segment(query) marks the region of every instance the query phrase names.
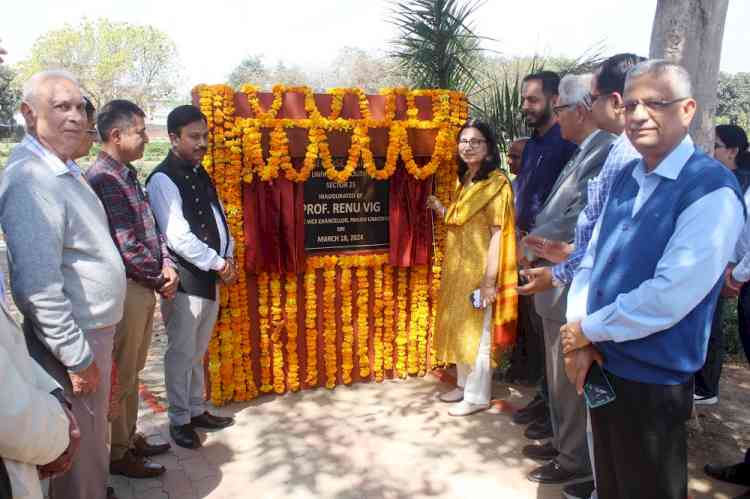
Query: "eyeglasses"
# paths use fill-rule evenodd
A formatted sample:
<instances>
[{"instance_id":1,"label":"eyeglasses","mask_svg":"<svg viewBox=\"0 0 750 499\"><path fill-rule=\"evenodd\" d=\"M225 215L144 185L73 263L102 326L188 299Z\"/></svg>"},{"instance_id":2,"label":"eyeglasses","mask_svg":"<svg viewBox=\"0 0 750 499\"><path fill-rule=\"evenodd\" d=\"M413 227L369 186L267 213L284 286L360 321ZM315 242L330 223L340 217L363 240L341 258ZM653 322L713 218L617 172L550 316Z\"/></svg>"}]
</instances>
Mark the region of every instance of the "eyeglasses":
<instances>
[{"instance_id":1,"label":"eyeglasses","mask_svg":"<svg viewBox=\"0 0 750 499\"><path fill-rule=\"evenodd\" d=\"M96 129L87 129L86 132L89 135L95 137L98 135L98 130Z\"/></svg>"},{"instance_id":2,"label":"eyeglasses","mask_svg":"<svg viewBox=\"0 0 750 499\"><path fill-rule=\"evenodd\" d=\"M630 100L624 101L622 106L624 109L625 113L630 114L634 113L638 106L642 105L646 108L647 112L654 113L660 112L672 105L679 102L689 99L691 97L685 97L669 100Z\"/></svg>"},{"instance_id":3,"label":"eyeglasses","mask_svg":"<svg viewBox=\"0 0 750 499\"><path fill-rule=\"evenodd\" d=\"M477 139L471 138L473 139L461 139L459 142L460 145L466 147L474 148L479 146L482 144L486 143L487 141L483 139Z\"/></svg>"},{"instance_id":4,"label":"eyeglasses","mask_svg":"<svg viewBox=\"0 0 750 499\"><path fill-rule=\"evenodd\" d=\"M590 94L589 92L589 97L591 104L595 103L598 98L608 96L614 93L615 92L607 92L598 94L594 94L592 91Z\"/></svg>"},{"instance_id":5,"label":"eyeglasses","mask_svg":"<svg viewBox=\"0 0 750 499\"><path fill-rule=\"evenodd\" d=\"M726 146L724 144L716 143L714 145L715 150L716 149L726 148Z\"/></svg>"},{"instance_id":6,"label":"eyeglasses","mask_svg":"<svg viewBox=\"0 0 750 499\"><path fill-rule=\"evenodd\" d=\"M559 116L561 112L565 109L576 106L573 104L565 104L561 105L555 106L553 108L553 113L557 116Z\"/></svg>"}]
</instances>

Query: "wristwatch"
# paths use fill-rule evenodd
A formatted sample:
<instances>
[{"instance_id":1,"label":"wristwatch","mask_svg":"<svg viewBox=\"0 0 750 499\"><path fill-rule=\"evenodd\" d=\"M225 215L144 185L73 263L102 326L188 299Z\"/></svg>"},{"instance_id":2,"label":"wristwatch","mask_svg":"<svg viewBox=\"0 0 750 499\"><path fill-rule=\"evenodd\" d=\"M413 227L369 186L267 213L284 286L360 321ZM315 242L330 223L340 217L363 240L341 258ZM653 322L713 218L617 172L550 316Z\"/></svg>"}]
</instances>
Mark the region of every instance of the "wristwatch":
<instances>
[{"instance_id":1,"label":"wristwatch","mask_svg":"<svg viewBox=\"0 0 750 499\"><path fill-rule=\"evenodd\" d=\"M59 401L59 402L70 410L72 410L72 404L68 398L66 397L62 388L57 388L49 393Z\"/></svg>"}]
</instances>

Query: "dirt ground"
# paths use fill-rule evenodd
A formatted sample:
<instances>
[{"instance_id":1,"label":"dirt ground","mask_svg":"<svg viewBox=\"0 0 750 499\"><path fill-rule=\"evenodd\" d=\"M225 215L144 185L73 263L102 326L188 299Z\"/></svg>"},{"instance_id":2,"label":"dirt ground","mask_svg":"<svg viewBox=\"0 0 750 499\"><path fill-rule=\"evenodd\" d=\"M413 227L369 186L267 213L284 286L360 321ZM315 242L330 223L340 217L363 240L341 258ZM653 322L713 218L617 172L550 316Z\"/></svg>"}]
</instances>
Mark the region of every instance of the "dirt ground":
<instances>
[{"instance_id":1,"label":"dirt ground","mask_svg":"<svg viewBox=\"0 0 750 499\"><path fill-rule=\"evenodd\" d=\"M720 384L720 402L713 406L697 406L702 431L691 431L689 442L689 456L691 464L710 462L715 463L732 463L740 461L746 449L750 448L750 370L746 361L736 358L725 363Z\"/></svg>"},{"instance_id":2,"label":"dirt ground","mask_svg":"<svg viewBox=\"0 0 750 499\"><path fill-rule=\"evenodd\" d=\"M689 442L689 461L690 493L692 498L729 499L742 492L742 488L720 483L707 478L702 470L705 463L731 464L739 461L750 444L750 369L744 357L727 359L722 374L719 405L698 407L701 431L691 431ZM285 409L274 417L279 418L294 405L307 403L311 397L316 400L322 397L326 399L323 407L330 403L330 394L337 393L355 404L357 398L366 406L370 398L375 404L372 411L387 398L400 397L392 401L394 408L409 402L414 390L430 392L442 388L426 379L427 385L421 380L389 383L367 387L315 392L306 392L282 397L264 396L248 404L233 404L221 409L222 413L240 414L249 410L254 414L248 424L262 416L265 406L270 410L280 403ZM525 462L518 451L525 442L521 435L522 428L517 428L504 422L508 415L481 417L471 422L487 425L493 440L515 442L511 451L513 459L503 464L514 469L513 482L517 484L509 494L495 497L560 497L557 488L525 490L529 485L522 476L534 464ZM152 347L146 369L142 374L142 381L156 404L166 406L163 379L163 356L166 340L160 313L157 309ZM494 389L495 397L510 394L515 405L522 406L533 394L533 388L497 383ZM223 486L220 479L212 484L210 497L226 497L224 488L237 481L226 475ZM372 483L369 497L410 497L390 494L383 496L377 484ZM0 254L0 269L6 274L6 299L12 300L7 292L7 269L4 254ZM134 481L134 490L146 486L148 481ZM166 439L165 422L160 420L159 431ZM166 486L156 481L154 491L166 490ZM141 408L147 413L152 405L143 403ZM322 490L311 497L328 497ZM497 457L490 458L489 453L486 460L491 466ZM486 492L485 485L492 489L495 485L483 484L481 492ZM412 428L418 432L408 438L417 438L420 430ZM209 494L197 494L193 497L209 497ZM448 497L459 490L446 491ZM147 497L136 492L131 497ZM272 497L298 497L290 494ZM0 253L4 253L4 247L0 241ZM125 490L129 484L117 484ZM245 471L237 476L247 476ZM239 480L238 486L242 486L243 480ZM153 497L169 497L165 494ZM482 473L480 465L476 472Z\"/></svg>"}]
</instances>

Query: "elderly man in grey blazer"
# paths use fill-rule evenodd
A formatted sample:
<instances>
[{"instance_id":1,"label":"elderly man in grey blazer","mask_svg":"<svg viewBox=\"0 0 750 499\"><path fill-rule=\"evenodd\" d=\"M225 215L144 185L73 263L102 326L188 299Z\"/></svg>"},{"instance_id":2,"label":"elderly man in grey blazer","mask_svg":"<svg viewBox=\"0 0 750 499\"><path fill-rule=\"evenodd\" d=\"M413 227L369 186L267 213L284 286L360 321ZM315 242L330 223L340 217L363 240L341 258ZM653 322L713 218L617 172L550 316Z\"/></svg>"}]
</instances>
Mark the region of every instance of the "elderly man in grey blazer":
<instances>
[{"instance_id":1,"label":"elderly man in grey blazer","mask_svg":"<svg viewBox=\"0 0 750 499\"><path fill-rule=\"evenodd\" d=\"M80 426L81 448L69 472L50 481L50 499L105 499L109 459L106 443L107 420L114 327L122 318L125 292L125 273L121 258L111 239L106 215L99 199L83 177L79 168L72 159L79 147L88 128L83 97L74 76L62 71L45 71L32 76L24 87L21 109L28 134L12 152L0 182L0 219L7 243L11 288L16 304L24 316L24 330L31 355L64 388L72 403L72 411Z\"/></svg>"},{"instance_id":2,"label":"elderly man in grey blazer","mask_svg":"<svg viewBox=\"0 0 750 499\"><path fill-rule=\"evenodd\" d=\"M567 287L557 286L550 290L535 295L535 307L543 322L546 352L545 361L550 397L550 408L553 431L553 441L543 445L531 445L524 448L524 455L539 460L550 460L546 464L530 472L528 479L543 483L562 483L591 476L591 469L586 440L586 415L584 403L566 377L561 349L560 328L565 322ZM528 237L557 240L572 241L577 219L586 204L588 181L596 176L603 165L615 136L597 128L591 113L589 94L592 75L568 75L561 80L558 105L553 109L560 122L562 137L579 145L578 152L563 169L536 220L536 225ZM553 265L529 252L528 256L534 267ZM518 292L525 292L522 286Z\"/></svg>"}]
</instances>

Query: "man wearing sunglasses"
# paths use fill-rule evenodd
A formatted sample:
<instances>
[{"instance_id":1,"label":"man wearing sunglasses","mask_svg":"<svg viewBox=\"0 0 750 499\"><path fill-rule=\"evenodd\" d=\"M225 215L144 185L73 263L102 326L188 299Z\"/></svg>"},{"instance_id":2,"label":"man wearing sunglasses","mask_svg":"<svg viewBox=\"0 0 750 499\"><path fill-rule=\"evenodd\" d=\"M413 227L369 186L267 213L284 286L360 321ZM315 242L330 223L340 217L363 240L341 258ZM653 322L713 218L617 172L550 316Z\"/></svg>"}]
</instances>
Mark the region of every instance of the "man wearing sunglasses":
<instances>
[{"instance_id":1,"label":"man wearing sunglasses","mask_svg":"<svg viewBox=\"0 0 750 499\"><path fill-rule=\"evenodd\" d=\"M585 311L581 320L570 321L560 329L569 377L580 394L592 362L600 362L617 398L607 404L590 410L598 494L608 498L651 497L681 499L687 496L687 422L693 406L693 376L705 360L712 315L723 283L723 274L746 218L743 197L734 175L696 148L687 132L696 108L689 75L683 67L663 60L651 60L636 65L627 75L623 105L627 135L643 159L628 163L611 186L609 196L568 295L569 305Z\"/></svg>"}]
</instances>

